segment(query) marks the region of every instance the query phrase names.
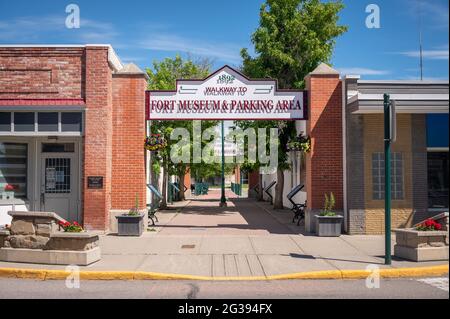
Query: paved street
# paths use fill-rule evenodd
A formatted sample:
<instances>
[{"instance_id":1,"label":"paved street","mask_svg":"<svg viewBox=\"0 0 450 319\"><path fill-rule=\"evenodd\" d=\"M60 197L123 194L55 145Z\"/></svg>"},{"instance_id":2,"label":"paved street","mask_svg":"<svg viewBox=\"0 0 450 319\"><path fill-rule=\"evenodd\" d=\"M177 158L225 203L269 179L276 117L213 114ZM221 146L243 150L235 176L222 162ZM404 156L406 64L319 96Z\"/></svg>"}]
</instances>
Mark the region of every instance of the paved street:
<instances>
[{"instance_id":1,"label":"paved street","mask_svg":"<svg viewBox=\"0 0 450 319\"><path fill-rule=\"evenodd\" d=\"M121 298L125 299L144 298L178 298L182 299L235 298L253 298L260 299L271 298L275 299L282 298L356 298L360 299L371 298L387 298L391 299L402 298L410 299L417 298L444 299L449 298L448 287L448 278L430 278L423 280L412 279L390 280L381 280L380 288L366 289L365 280L292 280L244 282L176 281L82 281L79 288L67 289L64 281L44 281L9 279L0 279L0 298L59 298L63 299L78 298Z\"/></svg>"}]
</instances>

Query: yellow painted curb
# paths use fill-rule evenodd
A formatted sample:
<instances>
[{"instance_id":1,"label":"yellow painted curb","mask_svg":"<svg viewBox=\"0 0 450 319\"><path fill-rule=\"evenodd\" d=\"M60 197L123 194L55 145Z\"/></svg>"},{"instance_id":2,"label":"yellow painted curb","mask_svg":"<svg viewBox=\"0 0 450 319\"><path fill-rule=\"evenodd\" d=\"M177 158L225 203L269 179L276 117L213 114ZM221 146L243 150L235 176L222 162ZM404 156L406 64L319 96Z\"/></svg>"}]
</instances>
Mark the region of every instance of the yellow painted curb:
<instances>
[{"instance_id":1,"label":"yellow painted curb","mask_svg":"<svg viewBox=\"0 0 450 319\"><path fill-rule=\"evenodd\" d=\"M360 270L334 270L306 272L265 276L233 277L216 277L176 274L170 274L150 272L134 271L80 271L79 275L81 280L192 280L215 281L245 281L268 280L307 279L364 279L371 275L377 275L374 271L358 269ZM449 270L449 264L425 267L378 269L378 275L382 278L401 278L416 277L439 276L448 274ZM29 269L5 268L0 268L0 278L14 278L44 280L64 280L73 273L63 270Z\"/></svg>"}]
</instances>

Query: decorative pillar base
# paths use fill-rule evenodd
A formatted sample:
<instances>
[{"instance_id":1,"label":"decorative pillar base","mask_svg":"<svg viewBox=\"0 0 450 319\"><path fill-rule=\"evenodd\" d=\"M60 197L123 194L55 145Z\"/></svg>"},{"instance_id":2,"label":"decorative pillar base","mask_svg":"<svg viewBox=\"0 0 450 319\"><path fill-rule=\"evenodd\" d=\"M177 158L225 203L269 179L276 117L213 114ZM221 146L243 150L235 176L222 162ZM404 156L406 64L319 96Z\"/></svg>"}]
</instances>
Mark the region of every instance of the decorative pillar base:
<instances>
[{"instance_id":1,"label":"decorative pillar base","mask_svg":"<svg viewBox=\"0 0 450 319\"><path fill-rule=\"evenodd\" d=\"M228 207L227 202L223 202L221 201L219 205L219 207L227 207L227 205Z\"/></svg>"}]
</instances>

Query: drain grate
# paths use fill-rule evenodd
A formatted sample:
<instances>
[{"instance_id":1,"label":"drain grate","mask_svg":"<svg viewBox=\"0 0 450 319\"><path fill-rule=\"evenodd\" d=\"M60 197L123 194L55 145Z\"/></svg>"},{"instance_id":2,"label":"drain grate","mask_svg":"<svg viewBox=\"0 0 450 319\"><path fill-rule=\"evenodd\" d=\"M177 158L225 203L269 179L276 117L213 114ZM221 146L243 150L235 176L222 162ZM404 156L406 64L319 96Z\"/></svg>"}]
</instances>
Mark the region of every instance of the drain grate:
<instances>
[{"instance_id":1,"label":"drain grate","mask_svg":"<svg viewBox=\"0 0 450 319\"><path fill-rule=\"evenodd\" d=\"M185 244L187 245L182 245L181 248L184 249L191 249L195 248L195 245L193 244Z\"/></svg>"}]
</instances>

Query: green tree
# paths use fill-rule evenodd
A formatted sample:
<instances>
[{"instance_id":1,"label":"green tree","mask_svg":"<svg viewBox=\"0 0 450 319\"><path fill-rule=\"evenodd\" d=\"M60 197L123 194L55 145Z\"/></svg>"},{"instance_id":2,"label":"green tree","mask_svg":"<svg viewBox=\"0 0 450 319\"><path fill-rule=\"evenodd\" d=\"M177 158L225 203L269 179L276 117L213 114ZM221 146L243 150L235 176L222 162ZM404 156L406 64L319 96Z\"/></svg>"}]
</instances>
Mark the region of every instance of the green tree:
<instances>
[{"instance_id":1,"label":"green tree","mask_svg":"<svg viewBox=\"0 0 450 319\"><path fill-rule=\"evenodd\" d=\"M278 79L279 89L304 89L304 77L322 62L329 63L335 46L335 39L348 30L346 26L338 25L339 13L344 7L342 1L321 2L320 0L267 0L261 7L259 26L252 36L252 41L256 55L252 57L245 48L240 51L243 59L242 72L252 78L273 78ZM275 191L274 208L283 208L284 170L289 169L287 143L296 133L294 122L284 121L271 121L271 123L259 123L255 121L253 127L279 127L279 143L277 179L277 183Z\"/></svg>"},{"instance_id":2,"label":"green tree","mask_svg":"<svg viewBox=\"0 0 450 319\"><path fill-rule=\"evenodd\" d=\"M154 60L152 69L148 67L146 71L149 77L148 86L148 90L175 90L176 79L201 79L210 74L211 62L207 59L195 61L190 58L184 59L177 54L175 58L167 58L159 62ZM163 177L161 193L163 197L160 204L163 209L167 207L167 198L166 200L168 176L172 175L177 175L181 186L184 185L184 181L185 175L191 163L179 163L175 164L170 161L170 152L171 146L178 142L170 139L171 132L176 128L185 128L190 132L192 132L193 121L160 121L156 120L151 122L151 133L157 133L162 135L168 143L167 147L159 152L153 159L151 167L154 174L159 174L162 167ZM217 121L202 121L202 129L205 129L217 125ZM185 198L184 188L180 186L181 194L181 199ZM191 155L192 153L192 138L191 140Z\"/></svg>"}]
</instances>

